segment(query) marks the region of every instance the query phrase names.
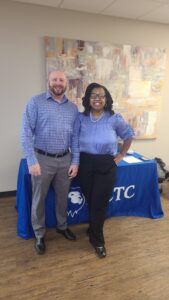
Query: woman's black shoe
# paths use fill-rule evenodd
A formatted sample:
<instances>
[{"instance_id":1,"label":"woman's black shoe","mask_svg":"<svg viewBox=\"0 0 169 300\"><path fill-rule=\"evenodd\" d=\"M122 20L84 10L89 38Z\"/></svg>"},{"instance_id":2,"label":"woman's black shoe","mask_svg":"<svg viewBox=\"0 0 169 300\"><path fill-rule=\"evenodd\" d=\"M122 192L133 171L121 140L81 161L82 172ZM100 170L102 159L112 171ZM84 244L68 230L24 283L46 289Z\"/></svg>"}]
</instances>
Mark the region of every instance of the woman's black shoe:
<instances>
[{"instance_id":1,"label":"woman's black shoe","mask_svg":"<svg viewBox=\"0 0 169 300\"><path fill-rule=\"evenodd\" d=\"M99 258L105 258L106 256L106 248L103 246L98 246L100 247L95 247L96 252Z\"/></svg>"}]
</instances>

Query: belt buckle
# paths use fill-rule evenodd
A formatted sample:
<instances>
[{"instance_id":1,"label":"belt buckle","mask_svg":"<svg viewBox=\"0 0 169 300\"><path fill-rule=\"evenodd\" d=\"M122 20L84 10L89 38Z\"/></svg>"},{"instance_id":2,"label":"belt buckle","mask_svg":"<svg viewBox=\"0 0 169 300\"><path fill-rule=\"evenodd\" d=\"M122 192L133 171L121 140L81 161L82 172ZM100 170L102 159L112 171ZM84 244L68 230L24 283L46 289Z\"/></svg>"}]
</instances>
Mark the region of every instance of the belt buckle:
<instances>
[{"instance_id":1,"label":"belt buckle","mask_svg":"<svg viewBox=\"0 0 169 300\"><path fill-rule=\"evenodd\" d=\"M68 151L64 151L66 152L59 153L55 155L55 158L62 157L66 154L68 153Z\"/></svg>"}]
</instances>

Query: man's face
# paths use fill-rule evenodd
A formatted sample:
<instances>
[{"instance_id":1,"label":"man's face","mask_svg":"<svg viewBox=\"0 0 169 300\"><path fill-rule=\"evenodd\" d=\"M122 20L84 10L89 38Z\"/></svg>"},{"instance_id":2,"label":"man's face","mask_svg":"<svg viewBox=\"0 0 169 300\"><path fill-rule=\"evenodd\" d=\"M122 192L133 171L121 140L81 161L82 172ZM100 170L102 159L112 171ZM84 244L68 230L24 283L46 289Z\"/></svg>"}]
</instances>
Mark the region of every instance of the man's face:
<instances>
[{"instance_id":1,"label":"man's face","mask_svg":"<svg viewBox=\"0 0 169 300\"><path fill-rule=\"evenodd\" d=\"M65 93L67 85L67 81L66 77L64 73L60 71L54 71L50 73L48 83L49 90L53 93L54 96L59 97L60 97Z\"/></svg>"}]
</instances>

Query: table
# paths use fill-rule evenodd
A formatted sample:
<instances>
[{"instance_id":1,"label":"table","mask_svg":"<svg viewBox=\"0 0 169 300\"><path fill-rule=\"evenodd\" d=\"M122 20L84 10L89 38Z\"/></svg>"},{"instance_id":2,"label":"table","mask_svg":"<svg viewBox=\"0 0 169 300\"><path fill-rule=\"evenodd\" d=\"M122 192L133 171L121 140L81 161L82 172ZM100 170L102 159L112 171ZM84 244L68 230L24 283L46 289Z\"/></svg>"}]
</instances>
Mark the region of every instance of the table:
<instances>
[{"instance_id":1,"label":"table","mask_svg":"<svg viewBox=\"0 0 169 300\"><path fill-rule=\"evenodd\" d=\"M158 186L157 167L155 160L149 160L136 163L129 163L122 161L118 164L116 181L115 186L112 192L112 196L109 200L109 204L107 212L107 217L120 216L133 216L153 218L159 218L163 217L163 213ZM17 228L17 234L24 239L28 239L35 236L34 235L31 223L31 205L32 199L31 182L31 178L28 172L27 164L25 159L22 159L20 163L18 175L17 186L16 208L18 213ZM77 177L72 183L68 197L68 224L84 223L88 222L88 208L84 197L81 192ZM52 187L50 187L46 199L45 207L46 219L46 226L50 228L57 226L56 215L55 217L54 191ZM140 154L134 152L134 157L141 158Z\"/></svg>"}]
</instances>

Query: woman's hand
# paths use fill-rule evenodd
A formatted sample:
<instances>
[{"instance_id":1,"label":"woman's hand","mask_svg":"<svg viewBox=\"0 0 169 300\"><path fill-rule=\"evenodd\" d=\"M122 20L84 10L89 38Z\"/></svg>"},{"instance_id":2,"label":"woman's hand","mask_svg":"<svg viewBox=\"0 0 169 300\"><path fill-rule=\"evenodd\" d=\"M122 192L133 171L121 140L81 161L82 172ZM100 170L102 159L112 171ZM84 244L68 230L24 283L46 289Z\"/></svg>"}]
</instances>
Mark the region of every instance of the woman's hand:
<instances>
[{"instance_id":1,"label":"woman's hand","mask_svg":"<svg viewBox=\"0 0 169 300\"><path fill-rule=\"evenodd\" d=\"M117 164L123 159L124 155L120 153L118 153L114 159L115 163Z\"/></svg>"},{"instance_id":2,"label":"woman's hand","mask_svg":"<svg viewBox=\"0 0 169 300\"><path fill-rule=\"evenodd\" d=\"M132 139L128 139L124 141L123 142L122 147L119 153L118 153L114 159L115 163L118 164L123 158L130 147L132 142Z\"/></svg>"}]
</instances>

